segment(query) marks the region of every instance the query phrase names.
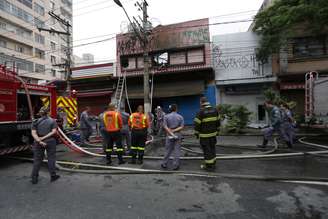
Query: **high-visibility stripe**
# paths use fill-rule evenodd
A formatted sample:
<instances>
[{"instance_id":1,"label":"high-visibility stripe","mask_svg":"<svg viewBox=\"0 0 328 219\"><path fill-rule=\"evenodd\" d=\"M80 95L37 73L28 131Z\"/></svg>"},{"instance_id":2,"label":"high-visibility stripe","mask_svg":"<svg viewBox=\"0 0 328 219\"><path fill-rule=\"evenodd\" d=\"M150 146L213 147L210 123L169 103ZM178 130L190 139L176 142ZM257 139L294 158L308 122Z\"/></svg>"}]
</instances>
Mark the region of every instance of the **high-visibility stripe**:
<instances>
[{"instance_id":1,"label":"high-visibility stripe","mask_svg":"<svg viewBox=\"0 0 328 219\"><path fill-rule=\"evenodd\" d=\"M202 119L202 122L209 122L218 121L218 117L210 117Z\"/></svg>"},{"instance_id":2,"label":"high-visibility stripe","mask_svg":"<svg viewBox=\"0 0 328 219\"><path fill-rule=\"evenodd\" d=\"M205 138L214 137L218 134L217 130L216 132L204 134L203 133L198 135L200 136L198 137Z\"/></svg>"},{"instance_id":3,"label":"high-visibility stripe","mask_svg":"<svg viewBox=\"0 0 328 219\"><path fill-rule=\"evenodd\" d=\"M77 102L75 98L64 97L62 96L58 96L56 101L57 105L57 107L62 107L66 113L67 117L67 121L69 125L73 125L75 118L77 118Z\"/></svg>"},{"instance_id":4,"label":"high-visibility stripe","mask_svg":"<svg viewBox=\"0 0 328 219\"><path fill-rule=\"evenodd\" d=\"M143 147L138 147L139 152L140 151L144 151L146 149Z\"/></svg>"},{"instance_id":5,"label":"high-visibility stripe","mask_svg":"<svg viewBox=\"0 0 328 219\"><path fill-rule=\"evenodd\" d=\"M112 149L106 149L106 152L112 152Z\"/></svg>"},{"instance_id":6,"label":"high-visibility stripe","mask_svg":"<svg viewBox=\"0 0 328 219\"><path fill-rule=\"evenodd\" d=\"M146 116L143 116L142 121L142 125L144 129L146 126Z\"/></svg>"},{"instance_id":7,"label":"high-visibility stripe","mask_svg":"<svg viewBox=\"0 0 328 219\"><path fill-rule=\"evenodd\" d=\"M130 117L130 122L132 129L133 127L133 113Z\"/></svg>"},{"instance_id":8,"label":"high-visibility stripe","mask_svg":"<svg viewBox=\"0 0 328 219\"><path fill-rule=\"evenodd\" d=\"M202 121L197 118L196 119L195 117L194 122L200 124L201 122Z\"/></svg>"},{"instance_id":9,"label":"high-visibility stripe","mask_svg":"<svg viewBox=\"0 0 328 219\"><path fill-rule=\"evenodd\" d=\"M138 147L135 147L131 146L131 149L134 150L138 150Z\"/></svg>"},{"instance_id":10,"label":"high-visibility stripe","mask_svg":"<svg viewBox=\"0 0 328 219\"><path fill-rule=\"evenodd\" d=\"M123 148L117 148L116 151L119 152L123 152Z\"/></svg>"},{"instance_id":11,"label":"high-visibility stripe","mask_svg":"<svg viewBox=\"0 0 328 219\"><path fill-rule=\"evenodd\" d=\"M116 112L115 115L115 128L119 129L118 118L118 112Z\"/></svg>"},{"instance_id":12,"label":"high-visibility stripe","mask_svg":"<svg viewBox=\"0 0 328 219\"><path fill-rule=\"evenodd\" d=\"M214 164L216 162L216 158L212 158L214 159L206 160L205 159L205 163L208 164Z\"/></svg>"}]
</instances>

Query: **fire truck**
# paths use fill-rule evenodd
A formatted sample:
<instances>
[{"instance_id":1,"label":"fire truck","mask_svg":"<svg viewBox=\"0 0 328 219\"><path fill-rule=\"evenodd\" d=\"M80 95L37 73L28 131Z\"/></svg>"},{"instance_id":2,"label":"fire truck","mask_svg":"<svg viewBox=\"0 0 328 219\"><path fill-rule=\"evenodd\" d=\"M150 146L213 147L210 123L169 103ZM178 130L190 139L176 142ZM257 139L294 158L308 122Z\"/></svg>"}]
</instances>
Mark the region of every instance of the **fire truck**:
<instances>
[{"instance_id":1,"label":"fire truck","mask_svg":"<svg viewBox=\"0 0 328 219\"><path fill-rule=\"evenodd\" d=\"M0 65L0 155L12 153L29 149L33 140L31 136L31 124L33 120L37 118L37 114L40 108L45 105L48 105L50 109L50 116L55 119L57 115L57 106L63 106L64 110L70 113L69 115L73 117L77 115L73 113L77 111L77 103L75 98L68 98L60 96L57 97L56 87L52 85L41 85L25 83L16 73L15 69L11 70L7 69L6 66ZM67 104L66 107L63 103Z\"/></svg>"}]
</instances>

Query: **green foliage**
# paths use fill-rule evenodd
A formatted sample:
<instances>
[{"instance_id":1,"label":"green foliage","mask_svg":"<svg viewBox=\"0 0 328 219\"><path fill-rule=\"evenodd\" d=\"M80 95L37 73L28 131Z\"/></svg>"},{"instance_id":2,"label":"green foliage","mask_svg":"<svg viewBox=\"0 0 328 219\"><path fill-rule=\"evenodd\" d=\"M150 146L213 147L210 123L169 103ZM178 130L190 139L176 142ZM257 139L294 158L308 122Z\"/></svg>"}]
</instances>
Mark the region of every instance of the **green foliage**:
<instances>
[{"instance_id":1,"label":"green foliage","mask_svg":"<svg viewBox=\"0 0 328 219\"><path fill-rule=\"evenodd\" d=\"M271 54L278 53L280 49L285 47L288 38L292 37L296 29L301 27L303 29L309 31L312 35L317 36L327 33L328 13L328 0L277 0L272 6L258 13L255 17L255 25L253 29L255 32L262 36L260 43L260 47L257 53L257 58L264 63Z\"/></svg>"},{"instance_id":2,"label":"green foliage","mask_svg":"<svg viewBox=\"0 0 328 219\"><path fill-rule=\"evenodd\" d=\"M271 88L268 89L264 91L265 100L272 101L274 105L276 105L278 106L283 103L286 103L289 107L291 109L295 108L297 104L295 101L291 101L286 98L280 96L279 93L278 93Z\"/></svg>"},{"instance_id":3,"label":"green foliage","mask_svg":"<svg viewBox=\"0 0 328 219\"><path fill-rule=\"evenodd\" d=\"M245 106L239 105L222 104L217 106L219 113L219 114L222 119L225 118L227 119L227 122L221 129L222 132L235 133L240 133L242 129L244 129L249 121L251 113L248 110Z\"/></svg>"}]
</instances>

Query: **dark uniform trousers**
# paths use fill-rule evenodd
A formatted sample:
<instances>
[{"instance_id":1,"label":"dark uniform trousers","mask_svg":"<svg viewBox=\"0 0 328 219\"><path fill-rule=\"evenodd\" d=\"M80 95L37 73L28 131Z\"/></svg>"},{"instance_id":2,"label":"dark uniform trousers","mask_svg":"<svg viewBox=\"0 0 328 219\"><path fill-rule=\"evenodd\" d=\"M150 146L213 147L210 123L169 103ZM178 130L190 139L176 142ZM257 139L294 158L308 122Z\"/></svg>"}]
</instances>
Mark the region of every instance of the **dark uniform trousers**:
<instances>
[{"instance_id":1,"label":"dark uniform trousers","mask_svg":"<svg viewBox=\"0 0 328 219\"><path fill-rule=\"evenodd\" d=\"M200 143L204 153L204 158L206 167L211 168L215 167L216 161L216 144L217 142L216 137L211 137L207 138L200 138Z\"/></svg>"},{"instance_id":2,"label":"dark uniform trousers","mask_svg":"<svg viewBox=\"0 0 328 219\"><path fill-rule=\"evenodd\" d=\"M132 129L131 134L131 155L133 160L135 160L138 154L138 159L141 160L143 160L144 153L145 147L145 143L147 139L147 130L146 128L144 129Z\"/></svg>"},{"instance_id":3,"label":"dark uniform trousers","mask_svg":"<svg viewBox=\"0 0 328 219\"><path fill-rule=\"evenodd\" d=\"M107 132L107 141L106 154L107 160L111 160L111 156L113 152L113 148L115 142L116 145L116 154L118 155L118 159L120 160L124 159L122 158L123 154L122 139L122 135L120 131L116 131L114 132Z\"/></svg>"},{"instance_id":4,"label":"dark uniform trousers","mask_svg":"<svg viewBox=\"0 0 328 219\"><path fill-rule=\"evenodd\" d=\"M108 143L108 133L105 128L101 127L103 128L100 128L100 133L103 140L102 139L102 143L103 151L106 152L106 150Z\"/></svg>"},{"instance_id":5,"label":"dark uniform trousers","mask_svg":"<svg viewBox=\"0 0 328 219\"><path fill-rule=\"evenodd\" d=\"M56 142L47 143L47 144L46 148L36 143L34 143L32 147L34 160L33 164L32 177L33 178L37 178L38 176L41 165L44 158L45 153L44 153L46 149L48 160L48 167L50 175L51 176L55 176L56 174L55 164L56 162Z\"/></svg>"}]
</instances>

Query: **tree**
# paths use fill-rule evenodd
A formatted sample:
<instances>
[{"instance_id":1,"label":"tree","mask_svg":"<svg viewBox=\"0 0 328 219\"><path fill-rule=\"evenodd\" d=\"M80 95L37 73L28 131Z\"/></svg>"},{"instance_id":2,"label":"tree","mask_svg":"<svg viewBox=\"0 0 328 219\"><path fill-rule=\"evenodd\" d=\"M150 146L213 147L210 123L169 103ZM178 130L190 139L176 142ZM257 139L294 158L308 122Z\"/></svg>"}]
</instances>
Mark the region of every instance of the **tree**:
<instances>
[{"instance_id":1,"label":"tree","mask_svg":"<svg viewBox=\"0 0 328 219\"><path fill-rule=\"evenodd\" d=\"M255 24L253 30L257 33L262 36L260 43L260 47L257 52L257 56L260 61L265 62L271 54L279 53L280 49L287 45L288 38L292 37L298 27L308 31L314 36L318 36L327 33L328 13L328 0L276 0L273 5L259 12L255 17Z\"/></svg>"}]
</instances>

